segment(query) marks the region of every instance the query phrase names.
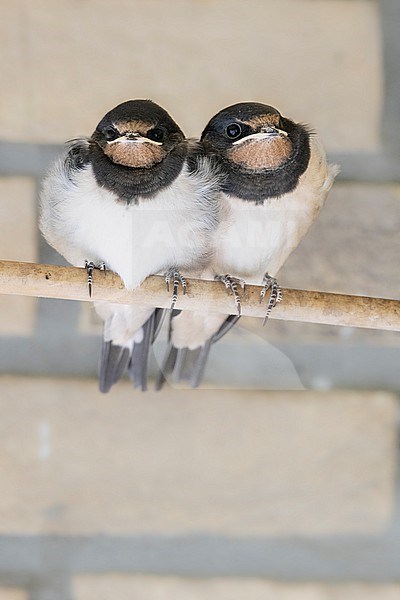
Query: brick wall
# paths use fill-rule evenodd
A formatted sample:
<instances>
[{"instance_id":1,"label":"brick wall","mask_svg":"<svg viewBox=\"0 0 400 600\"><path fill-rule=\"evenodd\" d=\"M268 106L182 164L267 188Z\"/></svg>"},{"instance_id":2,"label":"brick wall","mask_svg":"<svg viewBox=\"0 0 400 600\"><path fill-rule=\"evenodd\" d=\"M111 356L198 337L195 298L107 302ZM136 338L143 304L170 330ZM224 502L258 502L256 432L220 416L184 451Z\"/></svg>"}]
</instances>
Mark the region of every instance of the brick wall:
<instances>
[{"instance_id":1,"label":"brick wall","mask_svg":"<svg viewBox=\"0 0 400 600\"><path fill-rule=\"evenodd\" d=\"M203 390L166 389L162 394L138 394L124 381L106 397L99 395L95 378L101 326L86 303L0 296L0 600L126 600L273 598L279 600L397 599L400 595L398 449L399 335L395 333L271 321L266 328L248 318L214 348ZM58 263L62 260L41 240L37 227L37 196L43 174L65 140L91 133L101 116L118 102L137 97L153 98L171 112L188 135L198 135L212 114L224 106L245 99L275 104L285 115L310 124L320 133L332 161L341 164L342 172L316 225L283 269L279 280L286 286L398 298L400 144L398 108L400 93L400 4L395 0L152 0L61 0L5 1L0 22L0 72L3 83L0 99L0 258Z\"/></svg>"}]
</instances>

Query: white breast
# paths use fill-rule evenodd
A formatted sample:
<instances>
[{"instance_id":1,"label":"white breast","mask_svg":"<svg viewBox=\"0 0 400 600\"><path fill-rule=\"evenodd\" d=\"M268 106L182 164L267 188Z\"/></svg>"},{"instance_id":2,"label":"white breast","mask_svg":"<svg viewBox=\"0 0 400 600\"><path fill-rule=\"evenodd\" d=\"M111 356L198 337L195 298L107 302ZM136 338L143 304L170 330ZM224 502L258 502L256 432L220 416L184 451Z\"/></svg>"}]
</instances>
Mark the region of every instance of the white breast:
<instances>
[{"instance_id":1,"label":"white breast","mask_svg":"<svg viewBox=\"0 0 400 600\"><path fill-rule=\"evenodd\" d=\"M215 235L213 269L216 274L227 273L244 279L246 282L260 284L264 273L275 275L293 250L295 249L314 221L332 185L337 168L327 164L324 151L317 139L313 137L311 141L311 156L309 165L306 171L301 177L295 190L281 197L268 199L261 205L223 194L221 200L226 212L226 218Z\"/></svg>"},{"instance_id":2,"label":"white breast","mask_svg":"<svg viewBox=\"0 0 400 600\"><path fill-rule=\"evenodd\" d=\"M41 229L48 242L54 247L71 263L77 266L83 266L85 259L97 262L105 261L107 267L120 275L128 288L135 288L150 274L157 273L173 267L190 269L205 256L210 246L210 236L217 223L217 205L213 199L215 182L207 179L206 174L189 175L185 165L180 175L172 184L150 199L140 199L138 204L119 203L115 194L97 186L91 166L76 172L72 183L67 177L62 158L45 181L41 201Z\"/></svg>"}]
</instances>

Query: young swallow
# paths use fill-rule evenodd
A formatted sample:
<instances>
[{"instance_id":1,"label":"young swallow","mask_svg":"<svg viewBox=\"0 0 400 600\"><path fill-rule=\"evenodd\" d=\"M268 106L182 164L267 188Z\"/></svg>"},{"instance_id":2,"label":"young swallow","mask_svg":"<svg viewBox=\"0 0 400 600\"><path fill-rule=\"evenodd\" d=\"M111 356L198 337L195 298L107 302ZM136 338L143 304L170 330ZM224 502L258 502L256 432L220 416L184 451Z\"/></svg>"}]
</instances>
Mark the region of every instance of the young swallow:
<instances>
[{"instance_id":1,"label":"young swallow","mask_svg":"<svg viewBox=\"0 0 400 600\"><path fill-rule=\"evenodd\" d=\"M209 121L201 136L203 151L217 166L223 177L218 200L223 217L215 234L213 243L214 255L207 271L203 275L221 280L233 292L240 315L240 299L237 289L239 283L262 284L260 302L269 291L265 322L274 306L281 298L281 291L275 278L284 263L314 222L327 196L338 170L337 166L328 164L323 148L318 139L306 126L284 117L273 106L252 102L234 104L222 110ZM188 373L193 387L199 385L211 345L226 333L237 320L239 316L230 316L181 312L172 318L170 324L170 343L164 376L160 376L157 385L161 386L166 373L172 372L175 380Z\"/></svg>"},{"instance_id":2,"label":"young swallow","mask_svg":"<svg viewBox=\"0 0 400 600\"><path fill-rule=\"evenodd\" d=\"M185 290L185 281L179 269L191 270L204 264L208 256L211 235L218 222L218 206L215 200L216 179L206 166L207 159L201 156L196 145L187 140L179 127L165 110L150 100L131 100L118 105L102 118L91 137L73 140L62 157L58 159L44 181L41 196L40 228L46 240L74 266L87 266L89 287L91 292L93 267L104 267L118 273L128 289L136 289L148 275L166 272L167 285L173 281L173 304L176 299L178 284ZM149 306L129 306L97 302L94 307L105 323L99 370L100 390L106 393L127 369L136 386L146 389L148 352L160 325L162 311Z\"/></svg>"}]
</instances>

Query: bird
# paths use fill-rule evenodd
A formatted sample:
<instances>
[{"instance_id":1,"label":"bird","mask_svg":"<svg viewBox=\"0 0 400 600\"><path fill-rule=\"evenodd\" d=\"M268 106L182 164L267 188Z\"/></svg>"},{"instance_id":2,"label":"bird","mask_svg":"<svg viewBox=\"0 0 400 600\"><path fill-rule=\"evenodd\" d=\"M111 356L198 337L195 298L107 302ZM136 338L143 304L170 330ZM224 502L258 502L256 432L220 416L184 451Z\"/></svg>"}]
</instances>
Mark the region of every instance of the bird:
<instances>
[{"instance_id":1,"label":"bird","mask_svg":"<svg viewBox=\"0 0 400 600\"><path fill-rule=\"evenodd\" d=\"M137 99L124 102L113 108L102 118L91 136L71 140L44 179L40 196L40 214L39 225L45 240L74 266L86 266L90 296L93 289L93 272L95 268L108 269L119 274L126 288L132 290L138 287L148 275L164 273L167 284L173 283L172 306L176 300L179 286L186 291L186 280L180 271L199 268L207 262L212 233L219 223L219 206L215 203L218 175L208 167L208 159L200 152L196 141L186 139L182 131L166 110L151 100ZM99 363L99 386L101 392L108 392L127 370L136 387L147 388L147 370L149 351L162 322L163 311L146 305L134 306L95 301L95 309L104 322L103 339Z\"/></svg>"},{"instance_id":2,"label":"bird","mask_svg":"<svg viewBox=\"0 0 400 600\"><path fill-rule=\"evenodd\" d=\"M322 144L310 127L285 117L274 107L258 102L242 102L224 108L209 120L200 138L203 152L222 173L218 198L221 214L219 225L213 236L213 252L211 260L201 277L220 280L234 295L238 314L229 316L214 313L186 312L173 312L169 325L169 343L161 372L157 379L157 387L161 388L168 374L172 374L173 382L188 378L193 388L200 384L211 347L239 320L241 308L238 287L248 284L261 285L260 302L268 295L264 324L283 294L275 277L288 257L293 252L316 219L339 170L338 166L328 164Z\"/></svg>"}]
</instances>

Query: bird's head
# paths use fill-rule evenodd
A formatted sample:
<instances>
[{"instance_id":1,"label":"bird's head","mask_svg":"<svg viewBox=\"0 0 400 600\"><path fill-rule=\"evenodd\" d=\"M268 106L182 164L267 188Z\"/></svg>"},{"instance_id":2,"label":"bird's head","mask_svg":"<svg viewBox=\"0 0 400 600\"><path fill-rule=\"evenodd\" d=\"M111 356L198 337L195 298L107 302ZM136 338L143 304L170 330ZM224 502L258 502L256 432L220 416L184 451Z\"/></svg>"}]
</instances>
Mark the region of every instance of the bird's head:
<instances>
[{"instance_id":1,"label":"bird's head","mask_svg":"<svg viewBox=\"0 0 400 600\"><path fill-rule=\"evenodd\" d=\"M282 116L273 106L252 102L236 104L223 109L210 120L202 133L201 141L206 151L217 159L227 174L225 191L236 194L245 199L253 199L252 193L258 188L257 199L286 193L295 187L301 174L306 170L310 158L309 133L306 127Z\"/></svg>"},{"instance_id":2,"label":"bird's head","mask_svg":"<svg viewBox=\"0 0 400 600\"><path fill-rule=\"evenodd\" d=\"M178 145L184 141L184 135L178 126L165 110L150 100L130 100L119 105L107 113L99 123L91 139L113 163L133 168L150 168L164 160Z\"/></svg>"}]
</instances>

